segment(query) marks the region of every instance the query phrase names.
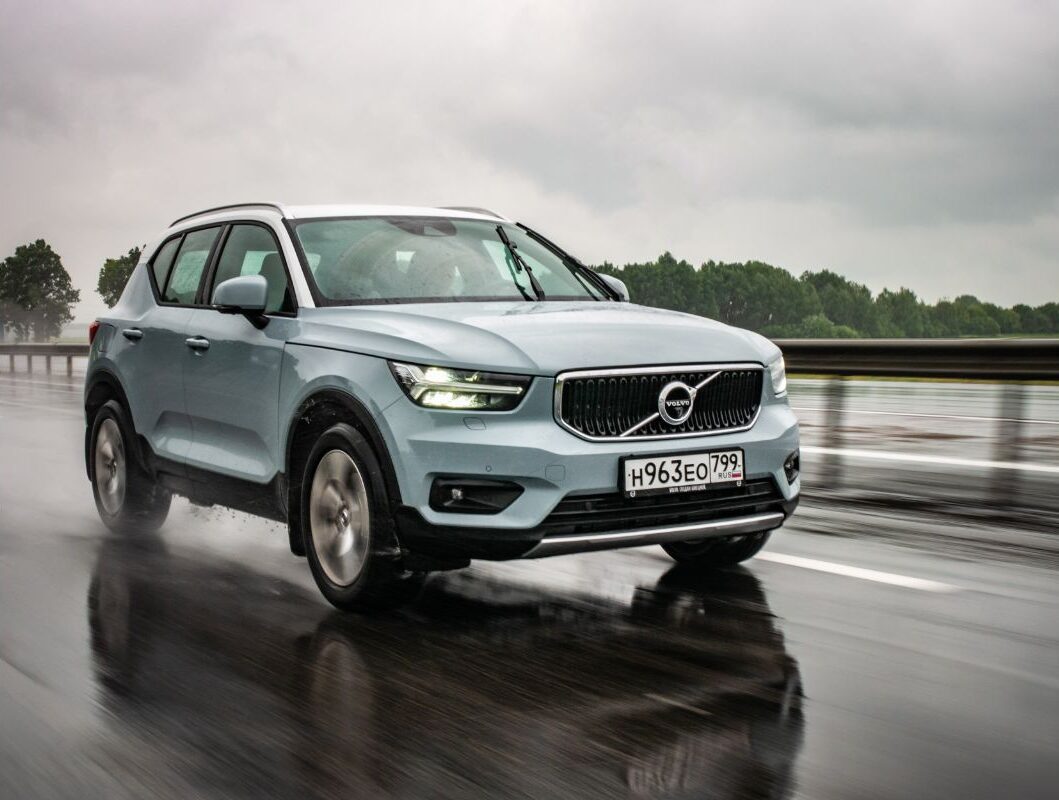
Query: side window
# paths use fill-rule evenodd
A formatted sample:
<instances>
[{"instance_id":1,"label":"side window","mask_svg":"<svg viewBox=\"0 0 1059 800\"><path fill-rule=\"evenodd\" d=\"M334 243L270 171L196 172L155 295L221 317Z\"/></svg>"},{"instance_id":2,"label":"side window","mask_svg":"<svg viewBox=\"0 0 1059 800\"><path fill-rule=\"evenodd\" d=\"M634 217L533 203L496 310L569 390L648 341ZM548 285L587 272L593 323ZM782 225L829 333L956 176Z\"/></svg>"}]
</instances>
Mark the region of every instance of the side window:
<instances>
[{"instance_id":1,"label":"side window","mask_svg":"<svg viewBox=\"0 0 1059 800\"><path fill-rule=\"evenodd\" d=\"M189 305L194 303L204 269L214 242L220 229L214 227L189 232L185 236L168 279L163 296L165 302Z\"/></svg>"},{"instance_id":2,"label":"side window","mask_svg":"<svg viewBox=\"0 0 1059 800\"><path fill-rule=\"evenodd\" d=\"M155 279L155 283L160 293L165 285L177 251L181 241L181 237L177 236L164 244L159 250L155 256L151 266Z\"/></svg>"},{"instance_id":3,"label":"side window","mask_svg":"<svg viewBox=\"0 0 1059 800\"><path fill-rule=\"evenodd\" d=\"M246 275L260 275L266 278L268 285L268 298L265 311L269 313L293 311L294 305L288 285L287 276L275 237L266 228L256 225L236 224L232 228L225 242L214 278L212 292L223 280Z\"/></svg>"}]
</instances>

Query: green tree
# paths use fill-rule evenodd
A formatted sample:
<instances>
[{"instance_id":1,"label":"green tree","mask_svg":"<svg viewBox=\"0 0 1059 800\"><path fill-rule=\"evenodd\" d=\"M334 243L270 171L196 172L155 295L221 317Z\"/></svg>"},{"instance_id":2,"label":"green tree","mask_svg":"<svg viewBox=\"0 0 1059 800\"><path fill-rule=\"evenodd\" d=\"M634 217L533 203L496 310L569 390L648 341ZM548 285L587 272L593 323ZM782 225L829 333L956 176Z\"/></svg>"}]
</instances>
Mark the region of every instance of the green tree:
<instances>
[{"instance_id":1,"label":"green tree","mask_svg":"<svg viewBox=\"0 0 1059 800\"><path fill-rule=\"evenodd\" d=\"M60 258L42 238L30 244L20 246L0 264L0 317L17 338L29 338L31 334L36 341L44 341L59 334L63 326L73 318L71 307L79 300L79 292L73 288L69 274L63 267Z\"/></svg>"},{"instance_id":2,"label":"green tree","mask_svg":"<svg viewBox=\"0 0 1059 800\"><path fill-rule=\"evenodd\" d=\"M654 262L626 264L622 269L616 269L613 265L605 264L599 270L618 277L627 284L632 302L713 317L717 312L701 294L701 283L696 269L689 263L683 260L678 261L671 253L665 252Z\"/></svg>"},{"instance_id":3,"label":"green tree","mask_svg":"<svg viewBox=\"0 0 1059 800\"><path fill-rule=\"evenodd\" d=\"M996 322L999 328L999 332L1003 334L1016 334L1021 332L1021 319L1018 313L1013 309L1009 309L998 306L992 303L982 303L981 308L983 312Z\"/></svg>"},{"instance_id":4,"label":"green tree","mask_svg":"<svg viewBox=\"0 0 1059 800\"><path fill-rule=\"evenodd\" d=\"M847 325L837 325L822 314L813 314L796 323L791 323L773 327L769 334L774 338L859 338L859 332Z\"/></svg>"},{"instance_id":5,"label":"green tree","mask_svg":"<svg viewBox=\"0 0 1059 800\"><path fill-rule=\"evenodd\" d=\"M1035 311L1042 322L1042 329L1038 332L1045 333L1059 333L1059 303L1055 302L1049 302L1036 307Z\"/></svg>"},{"instance_id":6,"label":"green tree","mask_svg":"<svg viewBox=\"0 0 1059 800\"><path fill-rule=\"evenodd\" d=\"M997 336L1001 331L1000 325L990 315L979 299L972 295L961 295L953 303L962 309L961 319L962 325L958 335L981 336Z\"/></svg>"},{"instance_id":7,"label":"green tree","mask_svg":"<svg viewBox=\"0 0 1059 800\"><path fill-rule=\"evenodd\" d=\"M1023 333L1032 334L1047 332L1048 326L1048 321L1046 316L1037 309L1031 307L1025 304L1018 304L1012 308L1012 311L1018 315L1020 328Z\"/></svg>"},{"instance_id":8,"label":"green tree","mask_svg":"<svg viewBox=\"0 0 1059 800\"><path fill-rule=\"evenodd\" d=\"M880 327L879 336L895 338L906 337L918 338L927 335L927 313L924 306L912 290L903 287L895 292L885 288L875 299L877 321Z\"/></svg>"},{"instance_id":9,"label":"green tree","mask_svg":"<svg viewBox=\"0 0 1059 800\"><path fill-rule=\"evenodd\" d=\"M1019 322L1023 334L1052 334L1059 333L1059 303L1045 303L1034 308L1027 305L1018 305L1010 309L1019 315Z\"/></svg>"},{"instance_id":10,"label":"green tree","mask_svg":"<svg viewBox=\"0 0 1059 800\"><path fill-rule=\"evenodd\" d=\"M820 301L823 313L827 320L837 325L845 326L871 336L882 336L877 311L870 291L866 286L851 281L829 270L825 270L818 272L803 272L801 280L813 286Z\"/></svg>"},{"instance_id":11,"label":"green tree","mask_svg":"<svg viewBox=\"0 0 1059 800\"><path fill-rule=\"evenodd\" d=\"M908 289L884 290L873 298L869 289L830 270L803 273L797 280L788 271L760 262L732 263L706 262L698 269L666 252L654 262L628 264L620 268L607 262L596 269L624 279L635 303L703 315L774 337L838 338L864 336L894 337L995 336L1002 334L1059 334L1059 303L1050 302L1034 308L1027 305L1004 308L967 294L929 306Z\"/></svg>"},{"instance_id":12,"label":"green tree","mask_svg":"<svg viewBox=\"0 0 1059 800\"><path fill-rule=\"evenodd\" d=\"M820 301L813 286L797 280L787 271L762 262L751 261L744 264L707 262L700 272L703 283L703 294L713 297L717 308L717 318L723 322L774 336L773 331L822 312Z\"/></svg>"},{"instance_id":13,"label":"green tree","mask_svg":"<svg viewBox=\"0 0 1059 800\"><path fill-rule=\"evenodd\" d=\"M932 336L949 336L953 337L968 336L996 336L1000 334L1000 325L987 312L979 300L971 295L962 295L952 301L944 300L938 302L932 309L930 331Z\"/></svg>"},{"instance_id":14,"label":"green tree","mask_svg":"<svg viewBox=\"0 0 1059 800\"><path fill-rule=\"evenodd\" d=\"M99 273L97 285L97 293L101 296L109 308L116 305L141 255L141 248L135 247L130 249L126 255L116 258L106 259Z\"/></svg>"}]
</instances>

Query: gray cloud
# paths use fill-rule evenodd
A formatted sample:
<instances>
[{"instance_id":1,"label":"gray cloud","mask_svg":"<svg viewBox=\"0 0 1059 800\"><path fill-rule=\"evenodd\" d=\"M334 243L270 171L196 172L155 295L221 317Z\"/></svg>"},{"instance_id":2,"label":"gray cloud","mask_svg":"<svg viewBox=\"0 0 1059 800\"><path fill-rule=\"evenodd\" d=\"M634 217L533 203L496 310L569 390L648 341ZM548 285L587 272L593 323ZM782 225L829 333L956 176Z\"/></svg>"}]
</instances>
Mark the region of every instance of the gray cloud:
<instances>
[{"instance_id":1,"label":"gray cloud","mask_svg":"<svg viewBox=\"0 0 1059 800\"><path fill-rule=\"evenodd\" d=\"M644 260L667 248L690 260L762 258L793 269L829 267L878 288L906 284L930 299L969 291L1000 302L1038 301L1059 295L1059 14L1054 4L849 4L833 0L808 7L775 3L469 3L331 4L245 3L4 3L0 45L0 251L42 235L58 248L84 296L81 316L98 312L93 279L102 260L152 236L172 218L195 208L242 199L489 204L543 228L588 260Z\"/></svg>"}]
</instances>

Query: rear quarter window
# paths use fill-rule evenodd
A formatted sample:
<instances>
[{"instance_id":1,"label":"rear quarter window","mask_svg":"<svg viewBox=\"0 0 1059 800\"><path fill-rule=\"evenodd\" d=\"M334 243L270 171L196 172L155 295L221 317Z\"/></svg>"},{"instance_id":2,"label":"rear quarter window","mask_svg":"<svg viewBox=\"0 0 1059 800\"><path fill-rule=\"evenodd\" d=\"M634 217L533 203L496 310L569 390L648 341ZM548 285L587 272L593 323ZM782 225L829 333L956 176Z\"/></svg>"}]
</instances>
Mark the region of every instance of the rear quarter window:
<instances>
[{"instance_id":1,"label":"rear quarter window","mask_svg":"<svg viewBox=\"0 0 1059 800\"><path fill-rule=\"evenodd\" d=\"M161 294L162 289L166 284L176 253L182 238L178 236L168 241L163 245L156 254L152 262L151 268L154 276L156 286Z\"/></svg>"}]
</instances>

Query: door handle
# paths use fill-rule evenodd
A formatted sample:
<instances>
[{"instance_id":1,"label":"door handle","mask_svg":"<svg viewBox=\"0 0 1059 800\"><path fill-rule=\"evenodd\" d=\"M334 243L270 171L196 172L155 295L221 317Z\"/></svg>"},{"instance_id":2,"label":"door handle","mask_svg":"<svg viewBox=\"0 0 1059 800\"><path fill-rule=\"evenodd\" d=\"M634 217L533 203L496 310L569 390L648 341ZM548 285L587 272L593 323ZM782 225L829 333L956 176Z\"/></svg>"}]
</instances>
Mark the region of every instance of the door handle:
<instances>
[{"instance_id":1,"label":"door handle","mask_svg":"<svg viewBox=\"0 0 1059 800\"><path fill-rule=\"evenodd\" d=\"M135 328L126 328L128 329L123 329L122 334L126 339L133 341L137 341L142 339L144 335L141 329Z\"/></svg>"},{"instance_id":2,"label":"door handle","mask_svg":"<svg viewBox=\"0 0 1059 800\"><path fill-rule=\"evenodd\" d=\"M209 349L210 345L209 340L203 337L190 337L185 340L186 345L190 348L197 351L204 351Z\"/></svg>"}]
</instances>

